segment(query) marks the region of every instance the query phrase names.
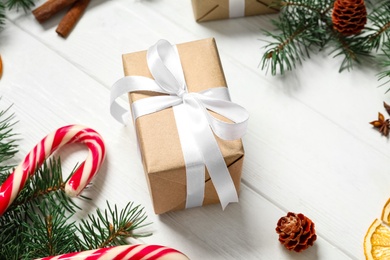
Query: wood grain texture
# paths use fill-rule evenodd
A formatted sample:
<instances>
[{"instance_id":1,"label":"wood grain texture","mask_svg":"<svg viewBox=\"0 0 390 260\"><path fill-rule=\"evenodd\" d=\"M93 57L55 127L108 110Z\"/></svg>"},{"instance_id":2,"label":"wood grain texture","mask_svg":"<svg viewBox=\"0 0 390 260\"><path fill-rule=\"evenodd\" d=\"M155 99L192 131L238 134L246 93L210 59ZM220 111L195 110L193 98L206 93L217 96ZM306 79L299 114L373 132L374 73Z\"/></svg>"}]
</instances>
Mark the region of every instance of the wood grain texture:
<instances>
[{"instance_id":1,"label":"wood grain texture","mask_svg":"<svg viewBox=\"0 0 390 260\"><path fill-rule=\"evenodd\" d=\"M20 143L19 160L46 134L65 124L78 123L94 128L101 133L107 144L107 160L89 192L95 200L82 206L86 209L81 215L98 207L104 209L106 199L121 206L131 201L144 205L153 224L148 228L155 233L141 242L164 244L182 251L195 259L364 259L362 246L364 235L371 222L379 216L382 207L390 195L390 163L388 151L390 143L367 123L376 118L378 111L385 113L381 102L389 102L384 88L377 88L376 72L368 68L341 73L337 71L340 61L322 54L314 56L295 71L283 77L271 77L259 68L265 37L261 33L261 28L271 29L271 15L257 16L198 24L194 21L190 1L164 0L155 1L125 0L94 0L70 36L65 40L57 36L54 30L61 17L53 17L52 26L43 26L36 22L31 14L10 13L5 29L0 35L3 59L7 61L7 68L0 82L1 108L12 103L18 121L16 128L23 138ZM247 108L251 115L247 134L243 139L246 153L243 175L243 185L239 204L230 205L224 212L217 205L171 213L158 217L154 215L141 163L138 157L135 134L132 125L125 127L119 125L109 114L108 102L110 86L124 74L120 58L123 53L144 50L161 38L177 43L215 36L232 99ZM277 242L276 221L288 211L302 212L315 222L319 238L314 247L299 255L288 252ZM70 171L76 162L84 158L84 151L75 145L59 153L64 159L64 172ZM127 105L126 96L121 103Z\"/></svg>"}]
</instances>

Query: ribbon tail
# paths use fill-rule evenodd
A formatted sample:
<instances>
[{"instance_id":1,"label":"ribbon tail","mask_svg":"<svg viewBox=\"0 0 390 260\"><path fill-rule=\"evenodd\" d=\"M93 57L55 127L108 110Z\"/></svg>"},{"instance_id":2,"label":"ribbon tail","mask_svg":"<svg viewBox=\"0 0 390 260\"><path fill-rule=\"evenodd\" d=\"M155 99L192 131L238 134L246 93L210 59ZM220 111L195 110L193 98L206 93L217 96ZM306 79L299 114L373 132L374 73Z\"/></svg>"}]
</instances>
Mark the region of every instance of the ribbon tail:
<instances>
[{"instance_id":1,"label":"ribbon tail","mask_svg":"<svg viewBox=\"0 0 390 260\"><path fill-rule=\"evenodd\" d=\"M205 166L201 154L197 148L196 142L190 128L189 118L184 105L182 104L173 107L174 114L178 131L180 141L183 152L184 159L186 168L186 183L187 189L186 204L186 208L191 208L195 207L202 206L204 198L205 182Z\"/></svg>"},{"instance_id":2,"label":"ribbon tail","mask_svg":"<svg viewBox=\"0 0 390 260\"><path fill-rule=\"evenodd\" d=\"M193 97L186 97L184 102L189 118L191 118L191 131L197 141L197 146L201 152L205 164L207 168L223 208L224 210L228 204L234 202L238 202L238 195L233 181L229 172L214 135L208 123L207 116L205 116L207 113L206 109Z\"/></svg>"}]
</instances>

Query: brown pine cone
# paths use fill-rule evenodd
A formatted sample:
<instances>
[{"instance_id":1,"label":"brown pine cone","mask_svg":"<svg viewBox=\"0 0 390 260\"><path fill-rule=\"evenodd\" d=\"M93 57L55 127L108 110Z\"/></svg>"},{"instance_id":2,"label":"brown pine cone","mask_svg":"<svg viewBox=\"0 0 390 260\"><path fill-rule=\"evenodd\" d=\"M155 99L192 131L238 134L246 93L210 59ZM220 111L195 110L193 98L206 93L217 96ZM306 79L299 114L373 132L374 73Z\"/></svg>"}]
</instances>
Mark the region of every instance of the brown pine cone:
<instances>
[{"instance_id":1,"label":"brown pine cone","mask_svg":"<svg viewBox=\"0 0 390 260\"><path fill-rule=\"evenodd\" d=\"M297 214L290 212L288 212L287 216L281 217L277 223L276 231L279 235L279 241L289 250L293 250L297 252L300 252L306 249L310 246L312 246L317 237L315 233L315 227L314 223L308 218L301 213Z\"/></svg>"},{"instance_id":2,"label":"brown pine cone","mask_svg":"<svg viewBox=\"0 0 390 260\"><path fill-rule=\"evenodd\" d=\"M332 15L333 28L337 31L346 36L357 34L361 32L365 25L367 21L367 14L365 5L364 0L335 0Z\"/></svg>"}]
</instances>

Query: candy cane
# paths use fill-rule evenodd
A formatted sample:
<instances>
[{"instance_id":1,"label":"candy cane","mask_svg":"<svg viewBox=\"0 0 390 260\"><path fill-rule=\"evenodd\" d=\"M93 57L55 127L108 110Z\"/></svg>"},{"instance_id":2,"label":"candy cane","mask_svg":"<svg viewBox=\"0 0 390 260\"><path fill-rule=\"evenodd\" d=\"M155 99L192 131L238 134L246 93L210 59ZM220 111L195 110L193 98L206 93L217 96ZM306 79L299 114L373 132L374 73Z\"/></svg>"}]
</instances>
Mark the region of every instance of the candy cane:
<instances>
[{"instance_id":1,"label":"candy cane","mask_svg":"<svg viewBox=\"0 0 390 260\"><path fill-rule=\"evenodd\" d=\"M122 246L118 246L109 248L105 248L81 252L72 253L56 256L52 256L39 259L42 260L55 260L59 259L74 260L86 260L84 259L93 260L149 260L190 260L184 254L174 249L162 246L156 245L126 245Z\"/></svg>"},{"instance_id":2,"label":"candy cane","mask_svg":"<svg viewBox=\"0 0 390 260\"><path fill-rule=\"evenodd\" d=\"M78 125L69 125L58 129L41 140L17 167L7 179L0 187L0 216L2 216L23 188L29 176L33 175L37 168L43 164L46 158L50 156L57 149L67 144L74 143L83 143L90 149L86 160L78 167L65 186L65 191L68 196L74 197L78 195L92 179L100 167L105 157L105 148L104 143L100 135L92 129Z\"/></svg>"}]
</instances>

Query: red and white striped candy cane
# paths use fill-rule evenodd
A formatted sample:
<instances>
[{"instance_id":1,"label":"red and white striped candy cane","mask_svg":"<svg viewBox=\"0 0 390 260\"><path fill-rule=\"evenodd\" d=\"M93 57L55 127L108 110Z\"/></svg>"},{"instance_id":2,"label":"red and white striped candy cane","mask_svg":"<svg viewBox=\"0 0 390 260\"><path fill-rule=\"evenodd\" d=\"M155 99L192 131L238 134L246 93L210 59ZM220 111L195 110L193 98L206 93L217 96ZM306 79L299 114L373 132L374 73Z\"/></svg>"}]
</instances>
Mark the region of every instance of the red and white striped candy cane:
<instances>
[{"instance_id":1,"label":"red and white striped candy cane","mask_svg":"<svg viewBox=\"0 0 390 260\"><path fill-rule=\"evenodd\" d=\"M35 173L36 169L42 165L47 157L48 157L57 149L67 144L74 143L83 143L90 149L86 160L79 166L66 184L65 189L66 194L72 197L77 196L91 180L100 168L105 156L105 146L101 136L93 129L78 125L69 125L58 129L41 140L17 167L7 179L0 187L0 216L2 216L23 188L28 178Z\"/></svg>"},{"instance_id":2,"label":"red and white striped candy cane","mask_svg":"<svg viewBox=\"0 0 390 260\"><path fill-rule=\"evenodd\" d=\"M72 253L56 256L52 256L39 259L41 260L55 260L59 259L64 260L127 260L189 260L189 258L182 253L174 249L158 245L126 245L120 246L99 249L81 252Z\"/></svg>"}]
</instances>

